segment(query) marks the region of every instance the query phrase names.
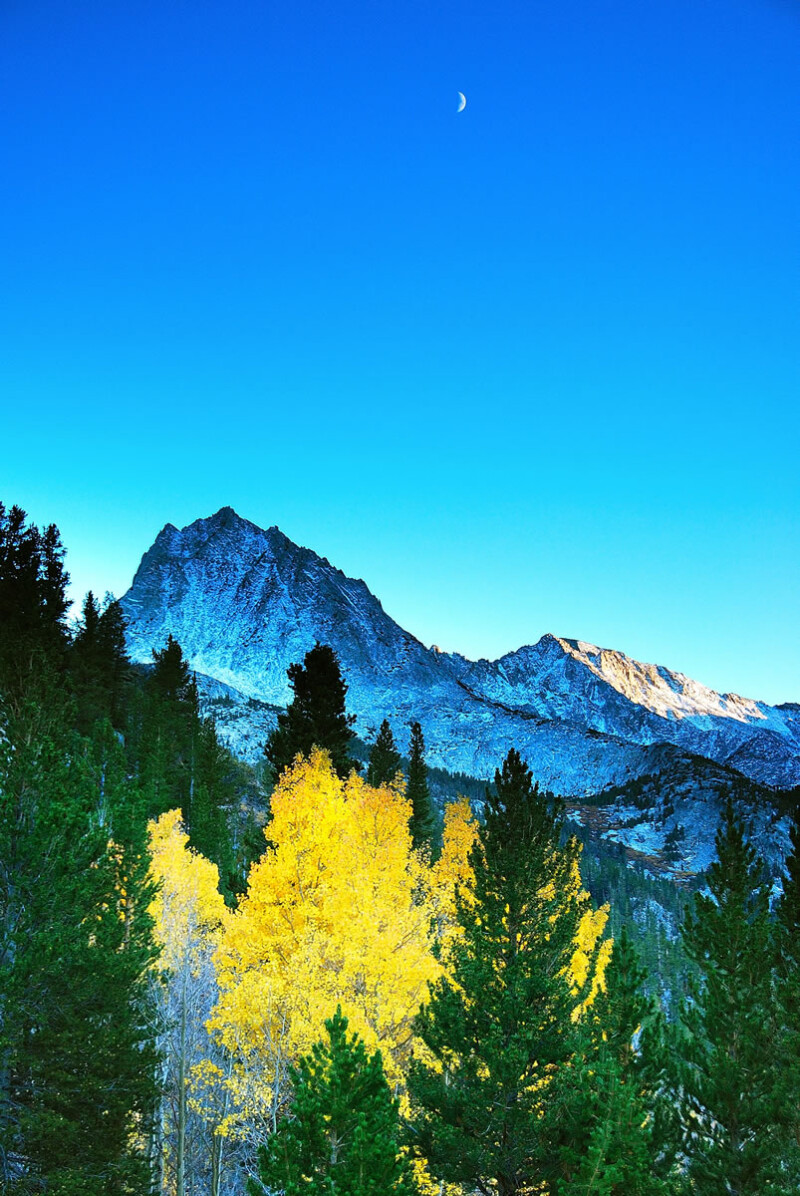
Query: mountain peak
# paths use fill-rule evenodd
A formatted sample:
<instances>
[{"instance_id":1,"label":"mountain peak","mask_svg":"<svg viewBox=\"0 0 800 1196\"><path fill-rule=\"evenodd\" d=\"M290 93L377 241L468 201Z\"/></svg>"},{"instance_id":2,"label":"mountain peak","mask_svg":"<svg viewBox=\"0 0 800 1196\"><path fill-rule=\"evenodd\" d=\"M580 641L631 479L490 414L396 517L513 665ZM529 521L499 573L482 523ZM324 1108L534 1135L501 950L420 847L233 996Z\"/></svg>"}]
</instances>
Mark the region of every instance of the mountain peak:
<instances>
[{"instance_id":1,"label":"mountain peak","mask_svg":"<svg viewBox=\"0 0 800 1196\"><path fill-rule=\"evenodd\" d=\"M215 523L233 523L242 522L241 518L235 510L230 505L225 505L209 518L208 522Z\"/></svg>"},{"instance_id":2,"label":"mountain peak","mask_svg":"<svg viewBox=\"0 0 800 1196\"><path fill-rule=\"evenodd\" d=\"M588 642L548 634L496 661L476 661L425 646L391 619L363 581L349 577L311 550L297 545L275 526L264 530L226 507L179 530L168 523L144 557L122 606L128 621L128 648L133 661L148 663L170 634L179 642L192 669L265 704L282 706L291 698L286 671L318 641L330 644L339 656L359 734L368 738L386 716L401 736L412 720L422 723L432 764L478 776L489 776L513 743L536 770L540 782L561 792L595 791L627 774L631 753L662 742L727 763L767 783L796 783L800 776L800 740L795 712L719 694L661 666L641 663Z\"/></svg>"}]
</instances>

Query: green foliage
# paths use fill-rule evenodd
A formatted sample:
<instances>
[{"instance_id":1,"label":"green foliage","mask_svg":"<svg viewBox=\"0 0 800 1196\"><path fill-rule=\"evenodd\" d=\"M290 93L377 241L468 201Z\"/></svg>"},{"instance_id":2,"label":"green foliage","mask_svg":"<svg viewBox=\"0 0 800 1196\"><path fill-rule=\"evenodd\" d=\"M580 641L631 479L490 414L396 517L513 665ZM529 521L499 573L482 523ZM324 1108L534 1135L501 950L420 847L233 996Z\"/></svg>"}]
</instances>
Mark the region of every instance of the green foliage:
<instances>
[{"instance_id":1,"label":"green foliage","mask_svg":"<svg viewBox=\"0 0 800 1196\"><path fill-rule=\"evenodd\" d=\"M797 933L800 929L800 802L795 810L790 831L790 851L785 863L785 871L782 896L777 908L781 952L784 962L784 971L790 974L800 970L800 938Z\"/></svg>"},{"instance_id":2,"label":"green foliage","mask_svg":"<svg viewBox=\"0 0 800 1196\"><path fill-rule=\"evenodd\" d=\"M397 750L391 728L388 720L384 719L381 725L376 739L369 752L369 762L366 778L368 785L378 787L388 784L394 780L397 774L401 769L401 757Z\"/></svg>"},{"instance_id":3,"label":"green foliage","mask_svg":"<svg viewBox=\"0 0 800 1196\"><path fill-rule=\"evenodd\" d=\"M123 730L125 719L125 692L130 672L130 665L125 646L125 621L120 604L108 594L101 611L91 591L86 594L81 619L74 634L69 655L70 672L77 705L76 716L77 726L82 733L88 733L97 720L109 719L117 729Z\"/></svg>"},{"instance_id":4,"label":"green foliage","mask_svg":"<svg viewBox=\"0 0 800 1196\"><path fill-rule=\"evenodd\" d=\"M184 815L184 823L189 834L191 846L219 866L222 891L228 898L241 887L238 883L229 823L235 796L235 783L236 767L228 751L220 744L212 720L197 718L194 732L193 781L191 786L188 816Z\"/></svg>"},{"instance_id":5,"label":"green foliage","mask_svg":"<svg viewBox=\"0 0 800 1196\"><path fill-rule=\"evenodd\" d=\"M354 716L346 714L345 702L347 687L342 677L337 655L330 646L317 643L306 655L302 664L294 663L288 669L288 677L294 696L287 710L279 714L277 726L270 737L265 752L276 778L290 765L298 754L307 757L315 746L328 751L337 774L344 780L357 765L350 754Z\"/></svg>"},{"instance_id":6,"label":"green foliage","mask_svg":"<svg viewBox=\"0 0 800 1196\"><path fill-rule=\"evenodd\" d=\"M776 990L779 1024L779 1041L776 1054L778 1062L778 1086L776 1094L776 1110L782 1122L783 1154L783 1171L788 1182L793 1180L800 1191L800 806L796 811L790 834L791 845L783 880L783 893L777 908L776 945L777 977Z\"/></svg>"},{"instance_id":7,"label":"green foliage","mask_svg":"<svg viewBox=\"0 0 800 1196\"><path fill-rule=\"evenodd\" d=\"M191 845L218 865L223 889L230 900L238 887L229 821L236 794L236 764L220 744L212 721L201 717L196 684L178 642L170 635L164 648L153 653L153 667L138 698L132 724L131 746L149 817L157 817L169 809L180 808Z\"/></svg>"},{"instance_id":8,"label":"green foliage","mask_svg":"<svg viewBox=\"0 0 800 1196\"><path fill-rule=\"evenodd\" d=\"M639 861L628 859L623 845L594 837L586 827L571 823L570 829L583 845L581 860L581 876L595 903L610 905L609 929L612 938L618 939L624 927L628 931L645 973L644 984L649 994L656 997L671 1017L685 990L688 964L679 934L679 930L690 894L684 885L678 886L669 878L656 876Z\"/></svg>"},{"instance_id":9,"label":"green foliage","mask_svg":"<svg viewBox=\"0 0 800 1196\"><path fill-rule=\"evenodd\" d=\"M154 664L151 680L153 690L166 702L189 702L197 695L192 693L192 681L188 665L184 658L180 644L169 634L165 647L159 651L154 650L152 654Z\"/></svg>"},{"instance_id":10,"label":"green foliage","mask_svg":"<svg viewBox=\"0 0 800 1196\"><path fill-rule=\"evenodd\" d=\"M148 883L143 821L128 782L120 744L108 723L100 725L93 743L79 737L74 730L75 711L64 683L61 646L44 616L30 620L27 667L20 671L20 643L2 654L5 663L16 657L11 675L0 676L2 738L0 789L0 1166L8 1195L40 1193L134 1196L149 1189L149 1167L145 1153L148 1125L155 1098L155 1051L145 975L154 953L147 911L152 894Z\"/></svg>"},{"instance_id":11,"label":"green foliage","mask_svg":"<svg viewBox=\"0 0 800 1196\"><path fill-rule=\"evenodd\" d=\"M0 673L6 693L23 683L32 651L56 655L63 654L67 641L64 618L68 605L65 590L69 579L63 567L64 551L57 528L51 524L42 533L34 525L26 523L26 513L16 505L8 511L0 502L0 661Z\"/></svg>"},{"instance_id":12,"label":"green foliage","mask_svg":"<svg viewBox=\"0 0 800 1196\"><path fill-rule=\"evenodd\" d=\"M328 1040L317 1043L290 1074L295 1095L290 1116L284 1119L260 1153L259 1168L262 1184L251 1182L250 1191L255 1196L279 1191L288 1196L304 1196L311 1191L329 1196L414 1196L416 1189L407 1163L399 1148L398 1101L392 1097L383 1070L380 1051L369 1057L363 1042L356 1034L347 1037L347 1020L338 1007L335 1016L325 1022Z\"/></svg>"},{"instance_id":13,"label":"green foliage","mask_svg":"<svg viewBox=\"0 0 800 1196\"><path fill-rule=\"evenodd\" d=\"M421 725L417 722L412 722L407 782L407 796L412 806L410 824L413 846L417 848L426 844L432 851L436 844L437 832L437 822L429 790L424 756L425 746Z\"/></svg>"},{"instance_id":14,"label":"green foliage","mask_svg":"<svg viewBox=\"0 0 800 1196\"><path fill-rule=\"evenodd\" d=\"M505 1196L532 1191L559 1171L559 1130L563 1109L552 1079L569 1064L579 1042L571 1014L586 992L572 993L567 976L583 906L572 898L579 847L574 839L561 844L562 816L560 804L539 793L518 754L512 750L495 779L495 791L486 795L485 820L470 858L475 875L473 900L461 896L457 910L464 937L455 941L447 963L455 983L442 979L432 988L430 1002L420 1013L415 1028L438 1066L415 1062L409 1076L415 1150L428 1160L436 1177Z\"/></svg>"},{"instance_id":15,"label":"green foliage","mask_svg":"<svg viewBox=\"0 0 800 1196\"><path fill-rule=\"evenodd\" d=\"M37 531L19 508L0 508L0 1187L11 1196L144 1196L152 1190L153 1161L159 1150L152 1131L158 1067L150 969L155 955L149 913L153 892L149 877L146 817L176 804L183 809L195 846L220 864L224 882L234 883L227 814L241 791L253 783L217 741L213 725L200 717L196 688L178 644L170 639L147 676L131 667L125 654L124 621L119 604L108 596L101 609L89 593L71 643L64 624L66 576L58 530Z\"/></svg>"},{"instance_id":16,"label":"green foliage","mask_svg":"<svg viewBox=\"0 0 800 1196\"><path fill-rule=\"evenodd\" d=\"M667 1191L666 1182L657 1174L654 1135L654 1110L658 1099L654 1084L654 1069L644 1054L633 1047L636 1036L655 1019L654 1002L644 994L645 973L640 967L628 933L625 929L615 944L605 975L605 990L599 993L581 1023L581 1046L572 1063L560 1078L563 1106L561 1161L562 1174L552 1189L559 1196L656 1196Z\"/></svg>"},{"instance_id":17,"label":"green foliage","mask_svg":"<svg viewBox=\"0 0 800 1196\"><path fill-rule=\"evenodd\" d=\"M762 868L729 797L716 841L717 858L708 872L708 893L698 893L684 923L683 934L687 954L696 968L689 978L689 996L682 1011L681 1061L679 1071L684 1146L691 1189L707 1196L753 1196L798 1190L783 1185L777 1166L782 1156L781 1133L776 1106L779 1028L773 997L773 940L767 885L761 882Z\"/></svg>"}]
</instances>

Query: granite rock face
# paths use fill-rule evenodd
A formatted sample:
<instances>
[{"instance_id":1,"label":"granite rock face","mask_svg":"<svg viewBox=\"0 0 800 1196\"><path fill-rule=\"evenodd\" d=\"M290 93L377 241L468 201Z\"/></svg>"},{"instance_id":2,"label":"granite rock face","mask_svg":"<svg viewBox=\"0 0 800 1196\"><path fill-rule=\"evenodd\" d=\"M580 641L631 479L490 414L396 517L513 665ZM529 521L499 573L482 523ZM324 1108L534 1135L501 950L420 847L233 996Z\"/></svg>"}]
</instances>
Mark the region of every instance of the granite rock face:
<instances>
[{"instance_id":1,"label":"granite rock face","mask_svg":"<svg viewBox=\"0 0 800 1196\"><path fill-rule=\"evenodd\" d=\"M286 670L318 640L332 645L339 656L358 735L369 740L385 716L405 749L410 721L417 718L424 728L429 764L489 778L512 745L518 748L541 784L568 797L592 794L659 770L666 755L676 762L698 756L733 769L764 785L785 788L800 784L800 706L774 706L730 694L719 694L664 666L639 663L616 651L550 635L494 661L474 661L426 647L391 619L363 581L349 578L313 551L297 546L275 527L260 529L227 507L180 530L168 523L148 550L122 603L128 623L128 648L134 662L149 663L170 633L178 640L207 697L229 712L219 720L221 733L241 756L256 758L278 708L290 699Z\"/></svg>"}]
</instances>

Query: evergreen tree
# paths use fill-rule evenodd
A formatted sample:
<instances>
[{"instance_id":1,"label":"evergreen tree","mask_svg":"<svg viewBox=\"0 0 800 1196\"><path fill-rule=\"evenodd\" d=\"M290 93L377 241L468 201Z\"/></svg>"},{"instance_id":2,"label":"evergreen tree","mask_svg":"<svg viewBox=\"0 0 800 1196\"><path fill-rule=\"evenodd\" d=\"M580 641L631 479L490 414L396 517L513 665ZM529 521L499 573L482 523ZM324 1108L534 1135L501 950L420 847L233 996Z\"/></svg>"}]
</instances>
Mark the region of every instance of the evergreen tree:
<instances>
[{"instance_id":1,"label":"evergreen tree","mask_svg":"<svg viewBox=\"0 0 800 1196\"><path fill-rule=\"evenodd\" d=\"M439 1179L468 1185L486 1196L511 1196L538 1191L560 1171L559 1127L563 1111L555 1080L572 1058L579 1040L572 1014L589 991L593 976L592 965L579 991L568 978L579 926L588 901L576 885L579 846L573 838L562 845L562 805L540 794L519 754L512 749L496 777L494 793L487 793L484 822L470 856L475 880L470 892L458 896L457 907L462 933L454 938L445 976L431 989L430 1000L420 1013L415 1028L435 1063L414 1062L409 1077L415 1148Z\"/></svg>"},{"instance_id":2,"label":"evergreen tree","mask_svg":"<svg viewBox=\"0 0 800 1196\"><path fill-rule=\"evenodd\" d=\"M0 685L8 698L19 686L24 686L31 666L31 655L45 653L52 662L63 659L68 642L64 619L68 607L66 588L69 578L63 567L64 551L57 528L52 524L42 532L32 524L26 523L26 513L16 505L8 511L0 502Z\"/></svg>"},{"instance_id":3,"label":"evergreen tree","mask_svg":"<svg viewBox=\"0 0 800 1196\"><path fill-rule=\"evenodd\" d=\"M126 695L129 684L131 666L126 647L126 624L121 604L108 592L104 600L99 622L99 645L107 716L115 728L121 729L125 721Z\"/></svg>"},{"instance_id":4,"label":"evergreen tree","mask_svg":"<svg viewBox=\"0 0 800 1196\"><path fill-rule=\"evenodd\" d=\"M170 634L164 649L153 652L153 667L146 680L132 737L132 750L141 787L146 796L148 817L155 818L171 808L181 808L185 822L189 822L193 776L194 741L199 714L196 691L180 646Z\"/></svg>"},{"instance_id":5,"label":"evergreen tree","mask_svg":"<svg viewBox=\"0 0 800 1196\"><path fill-rule=\"evenodd\" d=\"M185 825L190 837L191 847L218 865L221 890L229 902L239 887L229 825L229 820L235 800L234 763L230 754L219 742L213 720L200 719L195 732L194 783L191 794L190 816ZM260 845L263 851L263 832Z\"/></svg>"},{"instance_id":6,"label":"evergreen tree","mask_svg":"<svg viewBox=\"0 0 800 1196\"><path fill-rule=\"evenodd\" d=\"M691 1187L705 1196L756 1196L790 1190L774 1186L774 1163L781 1153L780 1134L775 1118L777 1048L775 1013L772 992L773 956L768 887L762 880L762 865L747 840L729 795L716 841L717 858L708 871L708 893L698 893L682 927L685 949L696 970L689 978L689 996L682 1009L681 1078L684 1148Z\"/></svg>"},{"instance_id":7,"label":"evergreen tree","mask_svg":"<svg viewBox=\"0 0 800 1196\"><path fill-rule=\"evenodd\" d=\"M70 655L70 665L77 704L77 724L82 733L88 733L96 721L108 718L117 729L123 728L124 690L130 667L125 645L125 625L120 605L108 594L102 612L90 590L85 599L81 619L74 634Z\"/></svg>"},{"instance_id":8,"label":"evergreen tree","mask_svg":"<svg viewBox=\"0 0 800 1196\"><path fill-rule=\"evenodd\" d=\"M102 718L104 713L99 645L99 626L100 612L93 594L90 590L84 600L81 619L75 631L71 645L70 660L72 679L77 705L77 722L81 731L86 734L96 720Z\"/></svg>"},{"instance_id":9,"label":"evergreen tree","mask_svg":"<svg viewBox=\"0 0 800 1196\"><path fill-rule=\"evenodd\" d=\"M36 531L5 540L3 569L29 574L18 598L41 606L16 609L7 626L0 622L0 660L11 668L0 677L2 748L0 752L0 1165L5 1191L22 1196L43 1191L60 1196L138 1196L149 1188L149 1166L144 1152L155 1090L153 1034L145 993L145 974L154 954L147 911L152 895L147 883L142 820L128 790L120 745L108 724L95 750L74 732L75 711L63 679L64 639L59 628L66 604L57 587L65 582L55 528L41 536Z\"/></svg>"},{"instance_id":10,"label":"evergreen tree","mask_svg":"<svg viewBox=\"0 0 800 1196\"><path fill-rule=\"evenodd\" d=\"M784 964L783 971L788 974L800 971L800 881L800 804L795 811L790 830L790 850L785 862L782 895L777 907L780 948Z\"/></svg>"},{"instance_id":11,"label":"evergreen tree","mask_svg":"<svg viewBox=\"0 0 800 1196\"><path fill-rule=\"evenodd\" d=\"M153 669L151 677L152 686L163 700L185 702L190 698L191 686L191 676L188 664L183 656L180 644L169 634L165 647L159 651L153 649Z\"/></svg>"},{"instance_id":12,"label":"evergreen tree","mask_svg":"<svg viewBox=\"0 0 800 1196\"><path fill-rule=\"evenodd\" d=\"M778 1087L776 1094L776 1114L782 1125L783 1150L775 1183L794 1184L796 1190L800 1191L800 807L796 811L790 834L790 851L786 861L782 896L777 907L776 944L777 979L777 1001L779 1024L779 1045L777 1053Z\"/></svg>"},{"instance_id":13,"label":"evergreen tree","mask_svg":"<svg viewBox=\"0 0 800 1196\"><path fill-rule=\"evenodd\" d=\"M368 768L366 776L367 783L371 786L378 787L391 783L401 769L401 758L397 750L391 728L388 720L384 719L381 724L377 737L370 751Z\"/></svg>"},{"instance_id":14,"label":"evergreen tree","mask_svg":"<svg viewBox=\"0 0 800 1196\"><path fill-rule=\"evenodd\" d=\"M634 1047L634 1039L655 1016L653 1001L644 994L645 973L640 967L627 930L623 926L605 973L605 985L581 1021L582 1048L569 1068L559 1079L563 1102L561 1177L552 1189L559 1196L656 1196L667 1191L665 1183L656 1173L656 1146L653 1139L656 1093L652 1090L645 1060Z\"/></svg>"},{"instance_id":15,"label":"evergreen tree","mask_svg":"<svg viewBox=\"0 0 800 1196\"><path fill-rule=\"evenodd\" d=\"M281 1191L285 1196L305 1196L310 1191L336 1196L414 1196L416 1188L399 1146L398 1101L392 1096L384 1074L380 1052L368 1055L363 1041L355 1034L347 1036L348 1023L338 1007L334 1017L326 1021L327 1041L318 1042L291 1073L294 1096L291 1115L283 1120L260 1153L259 1167L261 1183L250 1182L252 1196Z\"/></svg>"},{"instance_id":16,"label":"evergreen tree","mask_svg":"<svg viewBox=\"0 0 800 1196\"><path fill-rule=\"evenodd\" d=\"M410 824L413 846L417 848L426 844L433 850L437 834L437 823L428 785L427 772L424 756L425 747L422 729L419 722L412 722L411 727L411 735L409 755L407 794L412 806Z\"/></svg>"},{"instance_id":17,"label":"evergreen tree","mask_svg":"<svg viewBox=\"0 0 800 1196\"><path fill-rule=\"evenodd\" d=\"M171 808L179 808L192 846L218 865L224 892L230 900L236 884L228 816L234 800L233 765L230 755L219 743L213 721L201 717L196 683L177 641L170 635L164 648L153 652L153 669L148 678L140 708L134 753L150 817L157 817Z\"/></svg>"},{"instance_id":18,"label":"evergreen tree","mask_svg":"<svg viewBox=\"0 0 800 1196\"><path fill-rule=\"evenodd\" d=\"M294 696L286 711L278 715L278 725L269 738L265 753L277 779L298 754L307 758L315 746L328 752L337 774L344 780L357 766L349 753L354 734L351 727L355 717L346 713L345 702L347 687L342 677L337 656L330 646L317 643L306 655L302 664L294 663L286 670Z\"/></svg>"}]
</instances>

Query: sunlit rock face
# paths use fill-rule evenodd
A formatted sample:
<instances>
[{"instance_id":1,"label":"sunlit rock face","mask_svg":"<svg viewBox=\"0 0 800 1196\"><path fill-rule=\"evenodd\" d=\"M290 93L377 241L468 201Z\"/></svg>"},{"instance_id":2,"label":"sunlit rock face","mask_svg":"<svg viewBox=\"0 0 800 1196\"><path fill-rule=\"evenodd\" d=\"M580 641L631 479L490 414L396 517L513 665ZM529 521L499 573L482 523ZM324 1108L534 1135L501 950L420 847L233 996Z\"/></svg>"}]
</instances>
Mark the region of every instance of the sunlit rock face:
<instances>
[{"instance_id":1,"label":"sunlit rock face","mask_svg":"<svg viewBox=\"0 0 800 1196\"><path fill-rule=\"evenodd\" d=\"M331 644L339 656L358 733L368 739L386 716L404 748L411 719L422 722L431 765L489 777L512 745L519 749L542 784L567 796L588 794L654 771L654 751L662 758L665 744L676 760L695 754L732 767L766 785L788 787L800 783L800 707L773 707L733 695L721 695L665 667L638 663L620 653L549 635L496 661L474 661L426 647L392 620L363 581L351 579L310 550L297 546L275 527L263 530L226 508L181 530L168 524L145 555L123 604L128 624L128 647L133 660L147 664L171 633L179 643L207 694L226 710L219 728L234 749L249 759L258 757L276 712L290 697L285 670L318 641Z\"/></svg>"}]
</instances>

